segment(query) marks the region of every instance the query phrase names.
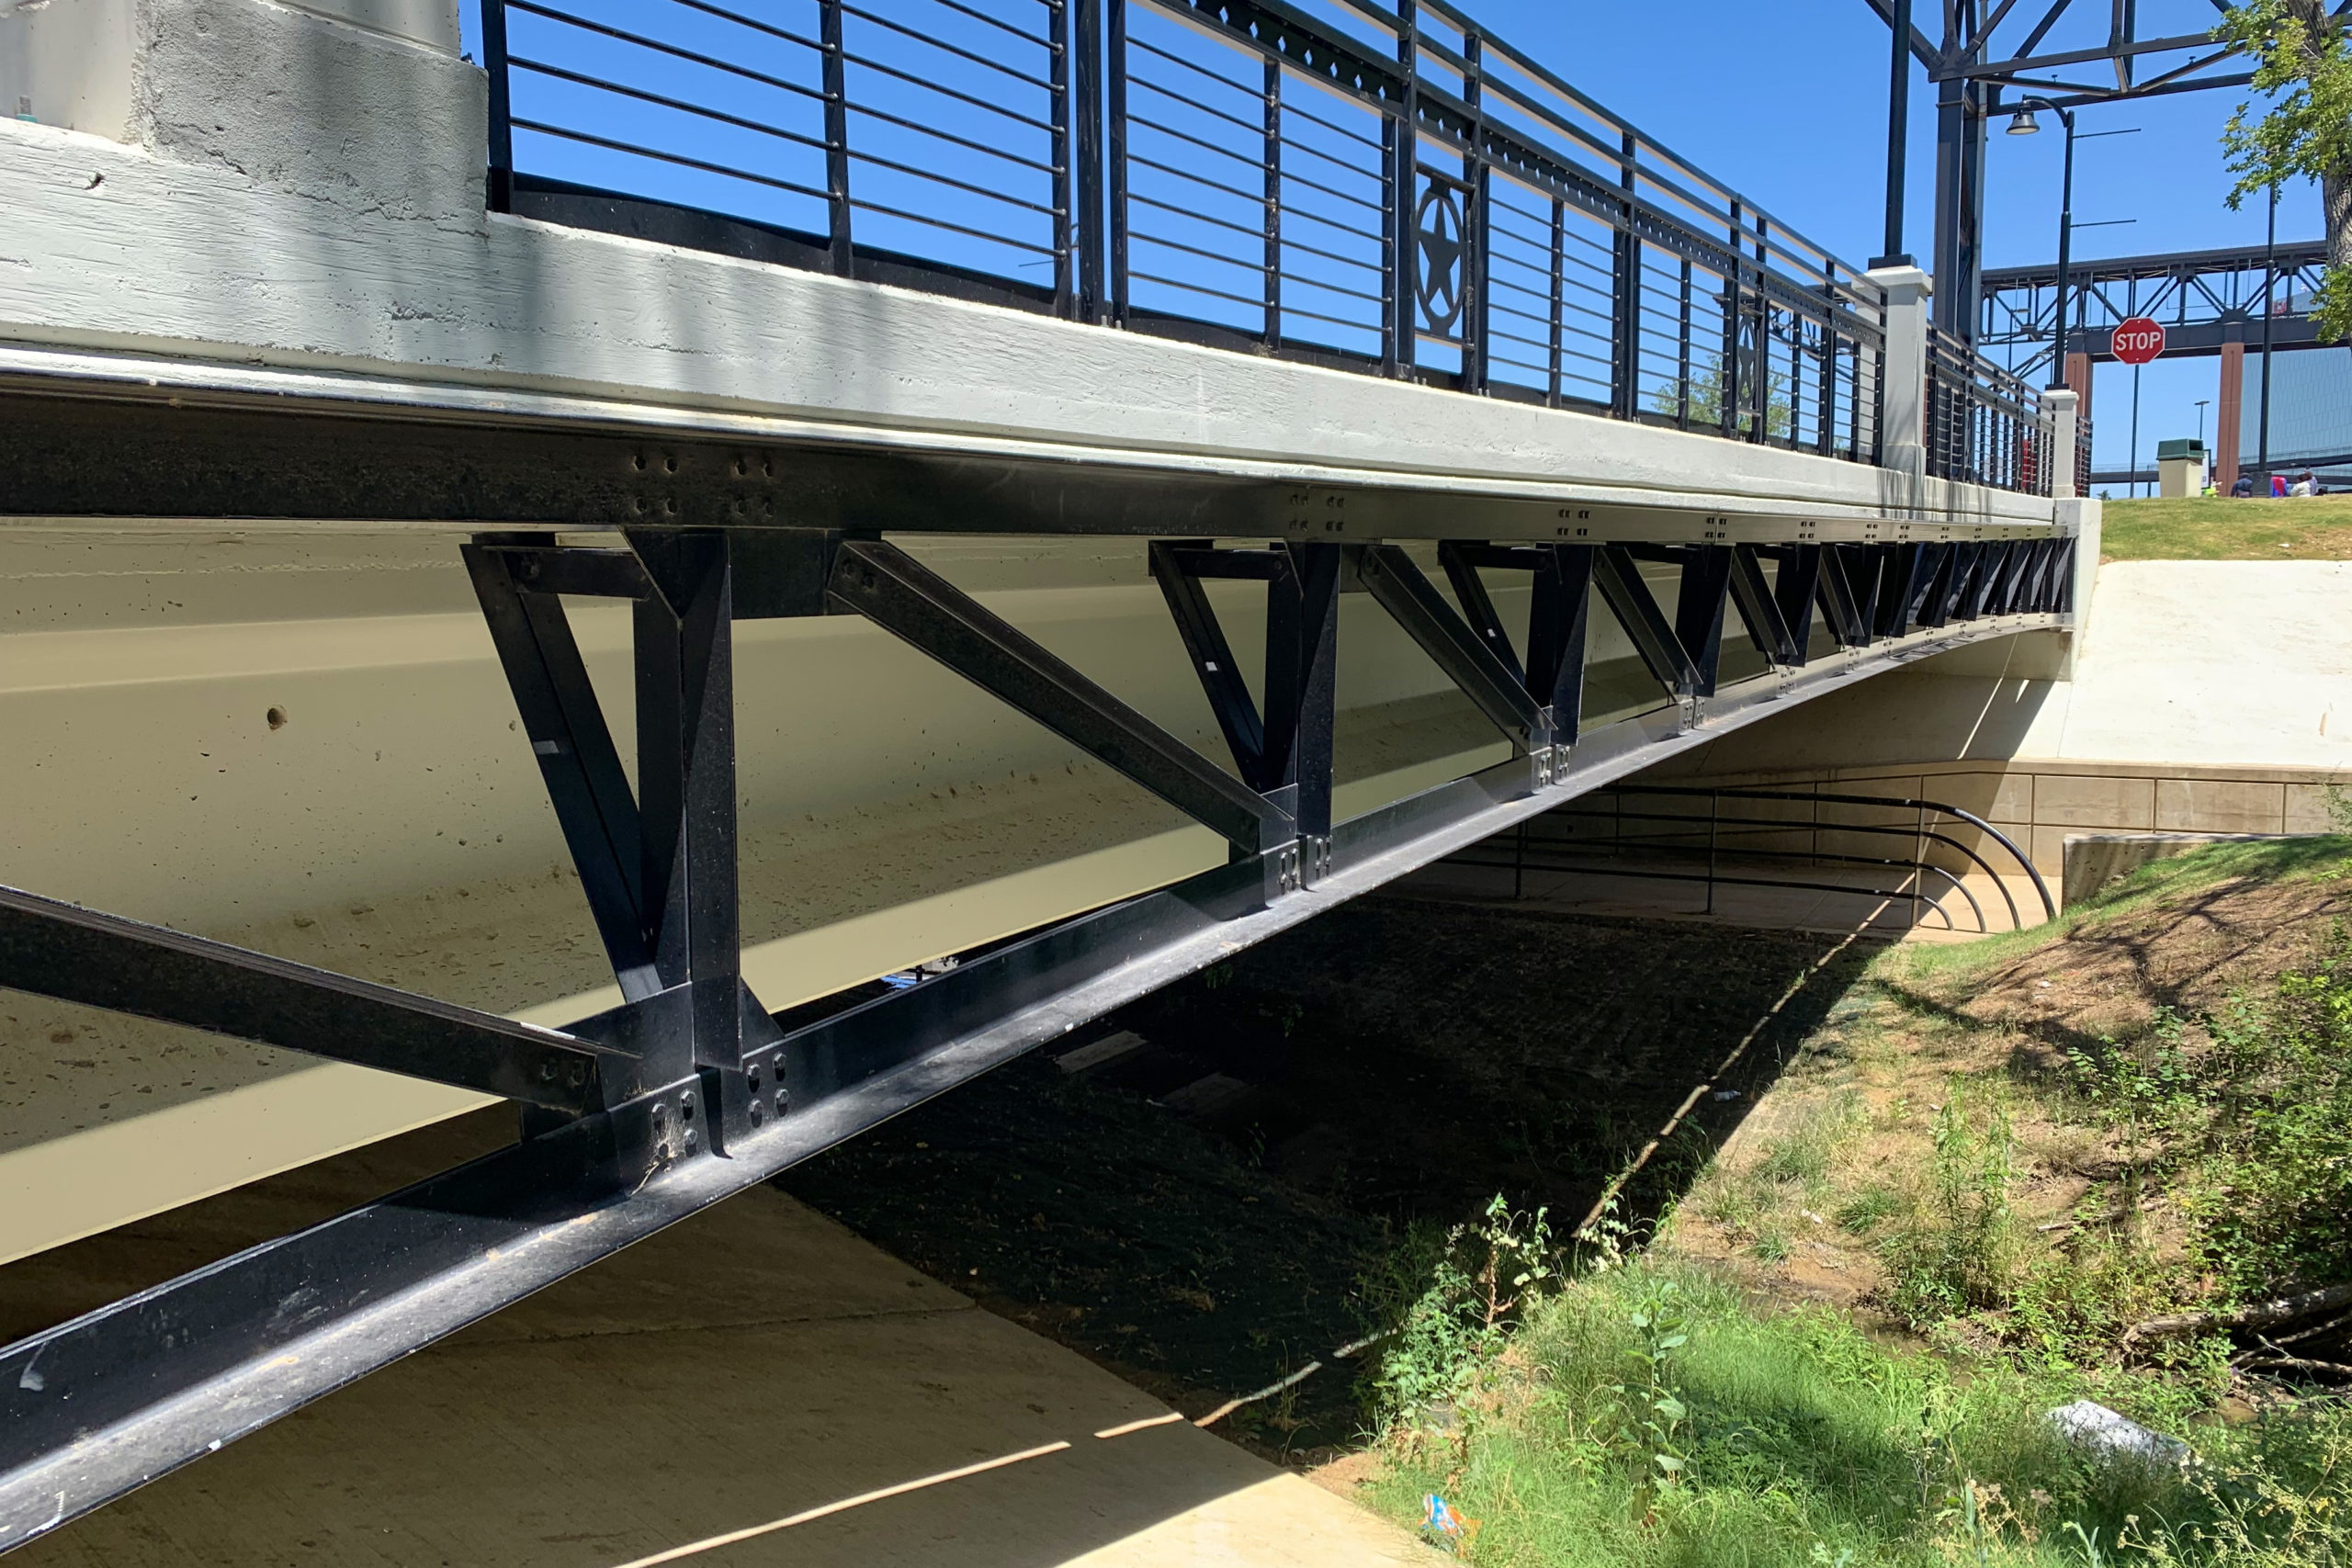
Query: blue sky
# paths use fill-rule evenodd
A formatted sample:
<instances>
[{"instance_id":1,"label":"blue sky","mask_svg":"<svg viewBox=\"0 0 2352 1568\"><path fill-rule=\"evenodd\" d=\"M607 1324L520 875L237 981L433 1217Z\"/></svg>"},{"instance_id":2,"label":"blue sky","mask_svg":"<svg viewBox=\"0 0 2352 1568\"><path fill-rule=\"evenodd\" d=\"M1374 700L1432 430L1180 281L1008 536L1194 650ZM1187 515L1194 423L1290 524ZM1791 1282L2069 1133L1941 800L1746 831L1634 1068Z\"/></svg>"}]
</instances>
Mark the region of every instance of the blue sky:
<instances>
[{"instance_id":1,"label":"blue sky","mask_svg":"<svg viewBox=\"0 0 2352 1568\"><path fill-rule=\"evenodd\" d=\"M1465 8L1488 28L1822 245L1859 264L1878 253L1882 224L1887 32L1862 0L1658 0L1635 7L1615 0L1468 0ZM2217 139L2242 90L2226 89L2082 110L2082 130L2139 130L2078 143L2075 211L2079 225L2129 218L2131 224L2077 228L2075 254L2089 257L2260 242L2264 225L2259 201L2231 213ZM2061 145L2054 121L2039 137L1990 139L1985 254L1990 265L2045 261L2054 253ZM2212 397L2217 360L2161 362L2143 375L2139 426L2143 462L2158 437L2195 433L2197 399ZM1930 250L1934 145L1933 92L1914 70L1908 248L1924 258ZM2130 371L2108 367L2095 392L2099 466L2122 466L2130 425ZM2214 17L2209 0L2138 0L2143 37L2202 30ZM2321 231L2316 196L2307 188L2282 193L2280 239L2312 238ZM2090 41L2108 8L2095 0L2077 0L2078 11L2042 47L2062 48ZM796 17L809 6L735 0L743 11ZM476 38L476 0L464 0L469 39ZM892 0L867 0L866 9L888 14ZM1922 0L1923 19L1939 8Z\"/></svg>"}]
</instances>

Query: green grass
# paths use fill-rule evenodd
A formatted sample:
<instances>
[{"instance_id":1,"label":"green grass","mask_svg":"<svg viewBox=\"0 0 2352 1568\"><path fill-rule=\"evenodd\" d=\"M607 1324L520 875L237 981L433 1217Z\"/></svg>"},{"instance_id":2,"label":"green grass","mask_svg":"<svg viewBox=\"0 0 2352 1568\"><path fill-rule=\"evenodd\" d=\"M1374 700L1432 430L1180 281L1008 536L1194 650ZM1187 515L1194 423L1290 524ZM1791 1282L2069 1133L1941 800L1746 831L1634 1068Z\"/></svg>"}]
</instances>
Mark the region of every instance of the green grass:
<instances>
[{"instance_id":1,"label":"green grass","mask_svg":"<svg viewBox=\"0 0 2352 1568\"><path fill-rule=\"evenodd\" d=\"M2145 1562L2163 1531L2188 1544L2183 1562L2226 1561L2196 1541L2265 1479L2327 1502L2317 1523L2352 1501L2340 1462L2352 1452L2352 1419L2337 1405L2313 1404L2245 1428L2186 1426L2204 1466L2191 1475L2088 1464L2051 1437L2041 1413L2085 1392L2077 1381L2031 1376L2007 1364L1884 1347L1826 1308L1762 1312L1707 1276L1636 1263L1584 1279L1532 1312L1488 1402L1462 1410L1452 1431L1399 1430L1388 1438L1392 1461L1366 1499L1396 1517L1419 1519L1430 1492L1480 1525L1466 1558L1489 1564L1815 1568L1818 1565L2085 1564L2084 1541L2139 1540L2116 1561ZM1672 1480L1657 1463L1643 1332L1634 1325L1671 1282L1682 1341L1664 1355L1658 1381L1684 1412L1672 1441L1680 1467ZM2342 1556L2297 1555L2259 1540L2242 1562L2341 1562ZM2177 1425L2159 1396L2142 1414ZM2325 1543L2339 1554L2347 1543L2339 1529Z\"/></svg>"},{"instance_id":2,"label":"green grass","mask_svg":"<svg viewBox=\"0 0 2352 1568\"><path fill-rule=\"evenodd\" d=\"M2218 498L2108 501L2103 510L2102 557L2113 560L2192 559L2199 560L2352 559L2352 494L2291 501Z\"/></svg>"}]
</instances>

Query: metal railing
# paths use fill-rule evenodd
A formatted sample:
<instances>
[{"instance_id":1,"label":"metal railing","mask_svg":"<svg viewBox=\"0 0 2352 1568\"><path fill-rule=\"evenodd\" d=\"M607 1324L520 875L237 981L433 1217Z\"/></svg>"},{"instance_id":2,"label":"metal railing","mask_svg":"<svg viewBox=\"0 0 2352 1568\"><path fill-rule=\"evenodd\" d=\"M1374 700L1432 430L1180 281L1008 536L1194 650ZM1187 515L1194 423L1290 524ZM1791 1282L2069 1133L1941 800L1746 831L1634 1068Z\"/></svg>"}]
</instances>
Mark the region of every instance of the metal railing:
<instances>
[{"instance_id":1,"label":"metal railing","mask_svg":"<svg viewBox=\"0 0 2352 1568\"><path fill-rule=\"evenodd\" d=\"M1928 472L1936 477L2037 495L2051 495L2054 475L2053 423L2037 389L2022 378L1984 358L1961 340L1932 325L1928 329L1926 446ZM2086 483L2087 420L2078 421L2077 489Z\"/></svg>"},{"instance_id":2,"label":"metal railing","mask_svg":"<svg viewBox=\"0 0 2352 1568\"><path fill-rule=\"evenodd\" d=\"M490 202L503 209L1034 309L1067 317L1871 463L1880 458L1886 302L1878 285L1437 0L483 0L483 46L491 84ZM2031 386L1931 330L1925 438L1932 475L2039 494L2051 491L2049 423Z\"/></svg>"},{"instance_id":3,"label":"metal railing","mask_svg":"<svg viewBox=\"0 0 2352 1568\"><path fill-rule=\"evenodd\" d=\"M1784 889L1848 896L1882 907L1908 904L1910 925L1961 931L1954 904L1964 905L1977 932L2021 929L2026 920L2010 884L2024 881L2037 897L2041 920L2055 919L2056 905L2038 871L2016 842L1987 820L1957 807L1925 799L1819 793L1814 790L1624 784L1596 793L1454 856L1443 863L1512 872L1512 897L1524 897L1527 874L1597 875L1702 885L1705 913L1714 913L1718 887ZM1997 895L2007 923L1996 926L1977 895L1979 887ZM1795 866L1845 873L1849 880L1831 881L1800 874ZM1725 813L1725 800L1779 808Z\"/></svg>"},{"instance_id":4,"label":"metal railing","mask_svg":"<svg viewBox=\"0 0 2352 1568\"><path fill-rule=\"evenodd\" d=\"M1876 284L1437 0L483 0L483 54L491 79L490 198L493 207L850 275L961 293L1129 328L1872 463L1878 454L1884 301Z\"/></svg>"}]
</instances>

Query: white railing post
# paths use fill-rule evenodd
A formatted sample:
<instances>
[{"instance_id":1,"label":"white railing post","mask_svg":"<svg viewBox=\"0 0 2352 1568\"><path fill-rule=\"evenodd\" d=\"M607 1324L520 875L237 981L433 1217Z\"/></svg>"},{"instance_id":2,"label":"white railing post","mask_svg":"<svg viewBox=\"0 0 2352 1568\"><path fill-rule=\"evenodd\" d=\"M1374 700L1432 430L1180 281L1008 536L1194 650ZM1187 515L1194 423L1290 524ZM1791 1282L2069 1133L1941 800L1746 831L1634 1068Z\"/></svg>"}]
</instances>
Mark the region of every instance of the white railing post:
<instances>
[{"instance_id":1,"label":"white railing post","mask_svg":"<svg viewBox=\"0 0 2352 1568\"><path fill-rule=\"evenodd\" d=\"M2079 393L2069 388L2052 388L2041 393L2044 405L2050 412L2051 452L2049 459L2052 463L2051 496L2054 499L2067 499L2078 496L2076 457Z\"/></svg>"},{"instance_id":2,"label":"white railing post","mask_svg":"<svg viewBox=\"0 0 2352 1568\"><path fill-rule=\"evenodd\" d=\"M1915 266L1876 268L1864 275L1883 290L1885 349L1880 438L1882 467L1921 477L1926 471L1928 301L1931 287L1928 273Z\"/></svg>"}]
</instances>

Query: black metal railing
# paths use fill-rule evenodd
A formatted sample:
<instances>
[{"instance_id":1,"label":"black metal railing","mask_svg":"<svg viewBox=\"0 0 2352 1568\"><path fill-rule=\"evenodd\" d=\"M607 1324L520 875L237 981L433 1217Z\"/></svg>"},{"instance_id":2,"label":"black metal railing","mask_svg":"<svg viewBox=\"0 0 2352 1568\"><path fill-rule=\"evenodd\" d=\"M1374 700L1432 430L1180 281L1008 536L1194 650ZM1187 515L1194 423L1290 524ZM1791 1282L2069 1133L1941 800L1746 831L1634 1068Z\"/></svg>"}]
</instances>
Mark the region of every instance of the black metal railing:
<instances>
[{"instance_id":1,"label":"black metal railing","mask_svg":"<svg viewBox=\"0 0 2352 1568\"><path fill-rule=\"evenodd\" d=\"M1880 457L1884 299L1877 285L1438 0L483 0L483 54L491 78L490 201L497 208L848 275L978 297L1089 321L1872 463ZM1964 351L1931 376L1933 472L2010 488L2043 491L2031 390Z\"/></svg>"},{"instance_id":2,"label":"black metal railing","mask_svg":"<svg viewBox=\"0 0 2352 1568\"><path fill-rule=\"evenodd\" d=\"M2052 421L2036 387L1983 357L1966 344L1932 324L1928 329L1926 437L1928 472L1936 477L2037 495L2052 494L2055 465Z\"/></svg>"},{"instance_id":3,"label":"black metal railing","mask_svg":"<svg viewBox=\"0 0 2352 1568\"><path fill-rule=\"evenodd\" d=\"M1906 908L1905 925L1984 933L2054 919L2057 908L2045 882L2019 845L1992 823L1962 808L1931 800L1766 787L1738 788L1623 784L1585 797L1447 859L1444 864L1511 872L1511 897L1526 896L1529 877L1596 876L1690 884L1703 889L1702 913L1716 913L1716 889L1725 887L1793 890L1851 897L1871 907L1871 919L1889 908ZM2032 903L2021 907L2011 886L2018 882L2031 889ZM1997 897L1998 921L1977 895Z\"/></svg>"}]
</instances>

